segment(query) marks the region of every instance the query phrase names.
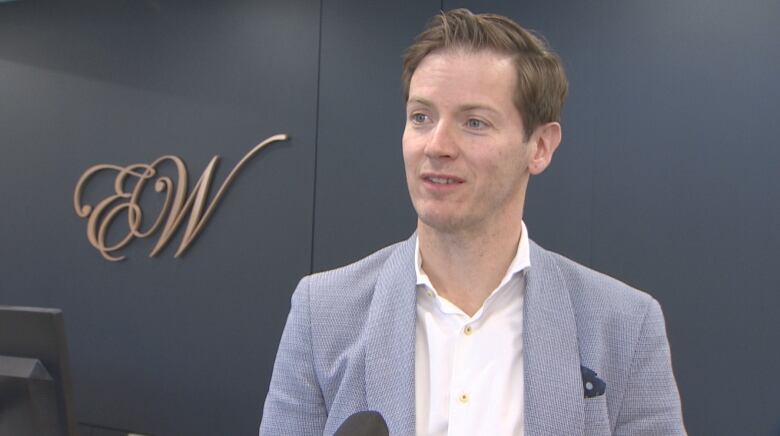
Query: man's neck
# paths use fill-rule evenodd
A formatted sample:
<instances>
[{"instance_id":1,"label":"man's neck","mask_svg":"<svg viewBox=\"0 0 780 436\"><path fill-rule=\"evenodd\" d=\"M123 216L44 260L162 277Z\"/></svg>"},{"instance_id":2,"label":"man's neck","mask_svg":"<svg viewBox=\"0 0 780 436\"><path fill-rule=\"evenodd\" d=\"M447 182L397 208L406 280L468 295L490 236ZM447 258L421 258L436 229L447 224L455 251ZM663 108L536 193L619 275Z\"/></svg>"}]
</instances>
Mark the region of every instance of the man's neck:
<instances>
[{"instance_id":1,"label":"man's neck","mask_svg":"<svg viewBox=\"0 0 780 436\"><path fill-rule=\"evenodd\" d=\"M506 226L493 226L487 229L475 231L463 231L456 234L440 232L420 222L418 226L418 236L423 269L439 295L450 301L470 316L476 313L493 290L497 288L516 254L522 231L522 224L520 218Z\"/></svg>"}]
</instances>

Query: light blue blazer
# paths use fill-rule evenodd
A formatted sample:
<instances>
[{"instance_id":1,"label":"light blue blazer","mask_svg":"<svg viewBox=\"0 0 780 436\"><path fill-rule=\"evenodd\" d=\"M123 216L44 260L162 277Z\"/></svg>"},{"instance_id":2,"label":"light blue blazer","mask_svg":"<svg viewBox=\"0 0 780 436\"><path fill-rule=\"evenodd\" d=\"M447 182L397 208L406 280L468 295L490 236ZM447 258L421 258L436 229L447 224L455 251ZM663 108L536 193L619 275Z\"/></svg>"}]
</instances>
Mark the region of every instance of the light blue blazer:
<instances>
[{"instance_id":1,"label":"light blue blazer","mask_svg":"<svg viewBox=\"0 0 780 436\"><path fill-rule=\"evenodd\" d=\"M526 277L523 338L525 435L685 435L678 391L672 370L663 316L659 305L651 296L530 243L531 266ZM414 261L415 239L414 235L406 241L387 247L351 265L303 278L292 296L292 307L281 339L260 427L260 435L332 435L347 417L359 411L374 410L383 414L392 435L415 435L415 353L416 279ZM580 365L592 369L607 384L604 395L585 399Z\"/></svg>"}]
</instances>

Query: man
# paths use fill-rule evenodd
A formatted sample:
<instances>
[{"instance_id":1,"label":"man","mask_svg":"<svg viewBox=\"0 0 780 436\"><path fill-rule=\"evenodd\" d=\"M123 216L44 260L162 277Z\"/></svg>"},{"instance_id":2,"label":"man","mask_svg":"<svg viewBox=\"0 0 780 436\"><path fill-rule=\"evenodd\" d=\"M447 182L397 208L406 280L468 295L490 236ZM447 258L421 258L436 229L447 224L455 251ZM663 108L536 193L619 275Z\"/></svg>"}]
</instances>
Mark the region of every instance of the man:
<instances>
[{"instance_id":1,"label":"man","mask_svg":"<svg viewBox=\"0 0 780 436\"><path fill-rule=\"evenodd\" d=\"M332 434L349 417L360 411L376 410L384 417L392 435L475 435L684 434L679 398L672 370L663 317L659 305L650 296L539 247L530 240L522 218L528 178L546 170L561 139L560 114L568 84L559 59L539 39L504 16L475 15L461 8L435 17L405 54L403 80L407 114L403 151L408 188L418 219L417 234L351 265L304 278L293 295L291 312L281 341L261 426L261 434Z\"/></svg>"}]
</instances>

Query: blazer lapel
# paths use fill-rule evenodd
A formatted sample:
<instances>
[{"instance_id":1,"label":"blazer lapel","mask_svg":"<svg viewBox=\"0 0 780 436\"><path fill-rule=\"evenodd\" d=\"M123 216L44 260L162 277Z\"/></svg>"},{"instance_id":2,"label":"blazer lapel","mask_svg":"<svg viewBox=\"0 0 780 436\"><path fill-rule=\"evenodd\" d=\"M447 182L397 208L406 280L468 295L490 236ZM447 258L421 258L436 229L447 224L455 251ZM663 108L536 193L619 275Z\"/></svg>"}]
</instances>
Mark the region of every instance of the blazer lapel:
<instances>
[{"instance_id":1,"label":"blazer lapel","mask_svg":"<svg viewBox=\"0 0 780 436\"><path fill-rule=\"evenodd\" d=\"M533 435L552 434L579 435L583 433L583 395L576 325L571 300L552 257L532 241L530 248L531 266L526 276L526 287L523 314L523 334L525 434Z\"/></svg>"},{"instance_id":2,"label":"blazer lapel","mask_svg":"<svg viewBox=\"0 0 780 436\"><path fill-rule=\"evenodd\" d=\"M368 316L365 371L366 385L366 397L369 408L380 412L388 424L392 434L415 434L415 362L416 278L414 264L415 234L408 240L400 244L386 261L379 274Z\"/></svg>"}]
</instances>

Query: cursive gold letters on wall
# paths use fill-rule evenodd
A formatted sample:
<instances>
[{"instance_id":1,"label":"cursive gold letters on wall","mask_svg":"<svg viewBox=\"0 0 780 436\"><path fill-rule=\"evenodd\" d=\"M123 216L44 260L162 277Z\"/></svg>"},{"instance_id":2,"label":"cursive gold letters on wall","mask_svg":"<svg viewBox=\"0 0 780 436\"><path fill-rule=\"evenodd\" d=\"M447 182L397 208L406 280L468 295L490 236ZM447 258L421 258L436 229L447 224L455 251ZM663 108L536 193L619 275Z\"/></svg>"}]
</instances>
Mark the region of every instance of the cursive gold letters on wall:
<instances>
[{"instance_id":1,"label":"cursive gold letters on wall","mask_svg":"<svg viewBox=\"0 0 780 436\"><path fill-rule=\"evenodd\" d=\"M80 177L74 191L73 204L78 217L87 219L87 237L91 245L97 249L105 259L112 261L122 261L125 257L110 254L128 245L134 238L146 238L155 233L165 221L158 239L148 256L155 256L165 247L189 211L189 219L175 257L179 257L188 248L210 217L229 185L245 163L267 145L289 139L287 134L277 134L266 139L257 145L240 160L225 179L211 202L204 211L213 175L220 156L214 156L206 167L191 193L187 195L188 183L187 168L179 157L171 155L163 156L149 164L139 163L123 167L110 164L98 164L87 169ZM113 193L94 205L82 204L83 188L95 174L102 171L116 171ZM151 227L142 231L143 212L139 203L141 194L146 184L154 180L154 190L165 195L163 206ZM106 240L106 232L123 210L127 215L128 231L119 242L109 246ZM170 162L175 166L177 180L158 174L158 167L165 162ZM126 189L126 184L133 189Z\"/></svg>"}]
</instances>

